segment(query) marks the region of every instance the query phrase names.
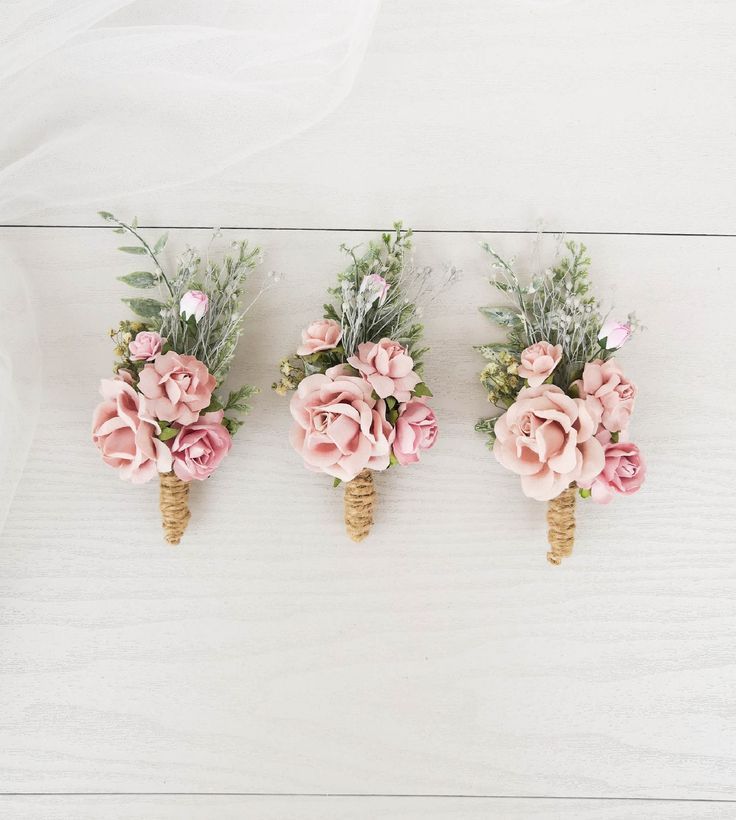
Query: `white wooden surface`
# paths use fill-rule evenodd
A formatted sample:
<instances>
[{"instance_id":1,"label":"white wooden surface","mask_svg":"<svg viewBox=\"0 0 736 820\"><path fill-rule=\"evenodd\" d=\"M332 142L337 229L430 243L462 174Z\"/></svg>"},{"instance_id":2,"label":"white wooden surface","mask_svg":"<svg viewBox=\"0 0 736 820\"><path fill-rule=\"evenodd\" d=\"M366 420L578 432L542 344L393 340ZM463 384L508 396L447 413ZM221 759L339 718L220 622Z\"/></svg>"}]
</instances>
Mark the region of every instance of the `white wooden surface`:
<instances>
[{"instance_id":1,"label":"white wooden surface","mask_svg":"<svg viewBox=\"0 0 736 820\"><path fill-rule=\"evenodd\" d=\"M736 154L733 150L736 121L733 44L736 37L736 5L730 0L617 0L465 0L461 3L384 0L361 72L350 97L334 113L304 134L213 177L141 200L139 196L67 208L23 216L24 222L89 224L97 207L132 213L144 207L155 224L336 227L379 228L399 216L418 228L524 230L544 216L552 228L568 230L734 233ZM197 157L182 175L196 174Z\"/></svg>"},{"instance_id":2,"label":"white wooden surface","mask_svg":"<svg viewBox=\"0 0 736 820\"><path fill-rule=\"evenodd\" d=\"M343 106L317 127L219 178L136 202L94 202L70 213L40 212L40 228L0 228L0 242L25 264L38 314L46 370L41 425L0 544L0 812L9 817L299 817L731 817L734 804L659 800L736 800L736 601L733 364L736 237L632 236L633 232L734 233L734 5L726 2L424 4L386 1L357 87ZM119 276L129 264L109 231L47 226L92 223L99 206L138 215L142 224L304 226L317 231L235 231L265 245L267 269L286 275L253 312L233 376L264 388L222 471L194 492L192 522L183 545L173 550L161 544L155 487L131 488L101 464L88 437L98 378L108 372L112 354L105 332L121 315ZM496 464L471 426L488 409L476 376L483 362L470 348L495 334L475 308L492 300L480 239L528 260L533 237L458 230L533 230L538 217L551 227L627 234L587 236L599 291L623 310L635 307L648 329L622 357L642 391L632 432L649 457L649 481L640 495L603 508L581 508L576 554L558 570L545 564L544 506L523 498L515 480ZM416 261L462 267L463 279L427 312L428 372L442 426L441 440L420 466L380 477L378 519L371 539L358 547L343 539L340 492L302 468L287 442L288 404L269 390L279 358L294 348L300 326L319 314L325 289L343 262L336 246L370 235L323 229L384 227L395 217L438 232L417 234ZM207 231L172 230L170 250L206 241ZM305 798L305 793L388 797ZM466 795L399 799L390 795ZM360 116L380 111L370 128Z\"/></svg>"}]
</instances>

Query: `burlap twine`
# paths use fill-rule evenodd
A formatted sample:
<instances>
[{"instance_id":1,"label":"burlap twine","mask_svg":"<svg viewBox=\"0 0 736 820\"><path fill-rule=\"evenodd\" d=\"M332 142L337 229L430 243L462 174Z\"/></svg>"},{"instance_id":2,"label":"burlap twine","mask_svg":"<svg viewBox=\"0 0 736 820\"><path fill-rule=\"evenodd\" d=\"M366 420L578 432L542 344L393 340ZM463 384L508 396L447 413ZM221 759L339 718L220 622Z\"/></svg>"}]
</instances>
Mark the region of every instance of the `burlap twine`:
<instances>
[{"instance_id":1,"label":"burlap twine","mask_svg":"<svg viewBox=\"0 0 736 820\"><path fill-rule=\"evenodd\" d=\"M551 549L547 552L547 560L554 565L559 565L564 557L571 555L574 543L575 525L575 509L577 493L577 486L573 485L548 502L547 514L548 530L548 541Z\"/></svg>"},{"instance_id":2,"label":"burlap twine","mask_svg":"<svg viewBox=\"0 0 736 820\"><path fill-rule=\"evenodd\" d=\"M188 507L189 483L179 479L173 472L159 474L160 480L160 508L165 539L170 544L179 544L182 536L186 530L191 514Z\"/></svg>"},{"instance_id":3,"label":"burlap twine","mask_svg":"<svg viewBox=\"0 0 736 820\"><path fill-rule=\"evenodd\" d=\"M373 521L373 512L375 500L375 493L372 470L365 469L345 485L344 498L344 516L347 534L355 542L360 542L369 534Z\"/></svg>"}]
</instances>

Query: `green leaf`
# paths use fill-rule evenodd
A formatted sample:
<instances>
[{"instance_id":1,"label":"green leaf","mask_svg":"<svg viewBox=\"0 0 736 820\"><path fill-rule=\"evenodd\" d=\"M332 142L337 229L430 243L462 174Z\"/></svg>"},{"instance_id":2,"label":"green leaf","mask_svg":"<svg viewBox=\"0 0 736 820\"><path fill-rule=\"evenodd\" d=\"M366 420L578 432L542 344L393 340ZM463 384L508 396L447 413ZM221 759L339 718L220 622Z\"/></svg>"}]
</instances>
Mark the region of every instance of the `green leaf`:
<instances>
[{"instance_id":1,"label":"green leaf","mask_svg":"<svg viewBox=\"0 0 736 820\"><path fill-rule=\"evenodd\" d=\"M387 408L392 411L397 406L398 402L395 396L388 396L385 400Z\"/></svg>"},{"instance_id":2,"label":"green leaf","mask_svg":"<svg viewBox=\"0 0 736 820\"><path fill-rule=\"evenodd\" d=\"M211 400L209 404L205 409L200 412L204 413L215 412L223 409L223 406L214 393L211 396Z\"/></svg>"},{"instance_id":3,"label":"green leaf","mask_svg":"<svg viewBox=\"0 0 736 820\"><path fill-rule=\"evenodd\" d=\"M98 211L98 215L103 219L107 221L113 221L116 219L115 218L112 213L105 211Z\"/></svg>"},{"instance_id":4,"label":"green leaf","mask_svg":"<svg viewBox=\"0 0 736 820\"><path fill-rule=\"evenodd\" d=\"M398 460L393 451L393 449L390 454L390 466L396 465L399 464Z\"/></svg>"},{"instance_id":5,"label":"green leaf","mask_svg":"<svg viewBox=\"0 0 736 820\"><path fill-rule=\"evenodd\" d=\"M580 488L579 493L580 497L586 499L584 498L589 498L592 494L590 489L586 489Z\"/></svg>"},{"instance_id":6,"label":"green leaf","mask_svg":"<svg viewBox=\"0 0 736 820\"><path fill-rule=\"evenodd\" d=\"M342 482L341 479L337 478L334 478L333 483L333 488L337 488Z\"/></svg>"},{"instance_id":7,"label":"green leaf","mask_svg":"<svg viewBox=\"0 0 736 820\"><path fill-rule=\"evenodd\" d=\"M413 392L416 397L420 397L425 396L431 397L434 395L424 382L421 382L415 386Z\"/></svg>"},{"instance_id":8,"label":"green leaf","mask_svg":"<svg viewBox=\"0 0 736 820\"><path fill-rule=\"evenodd\" d=\"M158 280L153 273L146 271L136 271L124 276L118 277L118 279L132 287L145 289L154 288L158 284Z\"/></svg>"},{"instance_id":9,"label":"green leaf","mask_svg":"<svg viewBox=\"0 0 736 820\"><path fill-rule=\"evenodd\" d=\"M167 232L160 237L156 242L154 248L154 253L158 253L163 250L167 242L169 233Z\"/></svg>"},{"instance_id":10,"label":"green leaf","mask_svg":"<svg viewBox=\"0 0 736 820\"><path fill-rule=\"evenodd\" d=\"M166 441L176 437L179 431L177 428L169 427L163 427L158 437L162 441Z\"/></svg>"},{"instance_id":11,"label":"green leaf","mask_svg":"<svg viewBox=\"0 0 736 820\"><path fill-rule=\"evenodd\" d=\"M125 298L122 301L128 304L133 312L143 318L156 318L160 316L161 311L165 306L160 302L156 300L145 298Z\"/></svg>"},{"instance_id":12,"label":"green leaf","mask_svg":"<svg viewBox=\"0 0 736 820\"><path fill-rule=\"evenodd\" d=\"M482 432L487 433L493 432L495 423L499 417L493 417L489 418L480 419L476 424L474 429L478 432Z\"/></svg>"},{"instance_id":13,"label":"green leaf","mask_svg":"<svg viewBox=\"0 0 736 820\"><path fill-rule=\"evenodd\" d=\"M479 308L480 312L492 321L504 327L513 327L521 324L521 318L519 314L510 309L499 307L485 306Z\"/></svg>"},{"instance_id":14,"label":"green leaf","mask_svg":"<svg viewBox=\"0 0 736 820\"><path fill-rule=\"evenodd\" d=\"M138 255L146 255L147 253L146 249L141 246L121 246L117 249L126 253Z\"/></svg>"},{"instance_id":15,"label":"green leaf","mask_svg":"<svg viewBox=\"0 0 736 820\"><path fill-rule=\"evenodd\" d=\"M611 442L614 443L618 443L620 439L620 433L621 432L618 431L611 433Z\"/></svg>"}]
</instances>

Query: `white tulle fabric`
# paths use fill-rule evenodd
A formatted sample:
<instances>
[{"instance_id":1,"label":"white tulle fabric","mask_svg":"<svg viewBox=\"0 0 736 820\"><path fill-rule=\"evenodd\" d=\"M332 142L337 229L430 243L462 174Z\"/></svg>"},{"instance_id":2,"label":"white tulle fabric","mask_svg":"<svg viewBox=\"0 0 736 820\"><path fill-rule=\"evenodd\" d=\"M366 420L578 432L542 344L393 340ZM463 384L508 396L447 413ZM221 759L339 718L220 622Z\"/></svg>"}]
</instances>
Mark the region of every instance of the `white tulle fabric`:
<instances>
[{"instance_id":1,"label":"white tulle fabric","mask_svg":"<svg viewBox=\"0 0 736 820\"><path fill-rule=\"evenodd\" d=\"M141 210L157 189L170 188L230 169L236 175L239 161L289 138L320 120L340 103L352 87L371 34L379 0L109 0L0 0L0 222L20 223L42 217L44 209L89 202L91 213L125 195L140 194ZM36 349L22 272L12 266L0 268L0 309L14 320L0 331L0 412L3 446L0 467L0 526L31 435L29 422L39 391L27 378L38 369L23 366L25 351ZM19 314L10 300L22 297L24 308ZM34 283L34 291L40 293L45 283Z\"/></svg>"}]
</instances>

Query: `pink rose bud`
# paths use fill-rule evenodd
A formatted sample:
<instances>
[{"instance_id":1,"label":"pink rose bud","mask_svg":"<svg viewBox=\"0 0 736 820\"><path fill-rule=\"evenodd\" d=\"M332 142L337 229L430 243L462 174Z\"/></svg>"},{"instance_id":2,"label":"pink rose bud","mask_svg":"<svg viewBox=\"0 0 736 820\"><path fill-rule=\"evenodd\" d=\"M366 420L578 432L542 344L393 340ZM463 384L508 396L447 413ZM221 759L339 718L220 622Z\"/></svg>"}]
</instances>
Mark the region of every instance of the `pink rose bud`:
<instances>
[{"instance_id":1,"label":"pink rose bud","mask_svg":"<svg viewBox=\"0 0 736 820\"><path fill-rule=\"evenodd\" d=\"M196 322L199 323L206 313L208 308L208 298L206 294L200 291L189 291L185 293L180 302L180 313L184 314L187 320L194 316Z\"/></svg>"},{"instance_id":2,"label":"pink rose bud","mask_svg":"<svg viewBox=\"0 0 736 820\"><path fill-rule=\"evenodd\" d=\"M526 348L521 354L521 361L518 371L519 376L526 379L530 387L535 388L540 386L552 373L561 360L562 354L562 345L553 345L546 341L541 341Z\"/></svg>"},{"instance_id":3,"label":"pink rose bud","mask_svg":"<svg viewBox=\"0 0 736 820\"><path fill-rule=\"evenodd\" d=\"M145 361L150 362L161 352L162 347L166 340L161 337L158 333L144 331L138 333L135 338L129 344L130 358L134 361Z\"/></svg>"},{"instance_id":4,"label":"pink rose bud","mask_svg":"<svg viewBox=\"0 0 736 820\"><path fill-rule=\"evenodd\" d=\"M334 349L339 343L342 337L342 332L341 325L336 321L329 319L325 319L311 323L306 329L302 331L302 343L296 350L297 355L302 356L308 356L320 351Z\"/></svg>"},{"instance_id":5,"label":"pink rose bud","mask_svg":"<svg viewBox=\"0 0 736 820\"><path fill-rule=\"evenodd\" d=\"M631 337L633 330L629 323L621 323L614 320L608 320L603 325L599 333L598 338L602 345L606 349L611 350L620 348Z\"/></svg>"},{"instance_id":6,"label":"pink rose bud","mask_svg":"<svg viewBox=\"0 0 736 820\"><path fill-rule=\"evenodd\" d=\"M368 287L372 293L372 297L371 302L378 298L379 305L383 305L386 300L390 285L383 277L378 274L371 274L364 279L361 285L361 290Z\"/></svg>"}]
</instances>

